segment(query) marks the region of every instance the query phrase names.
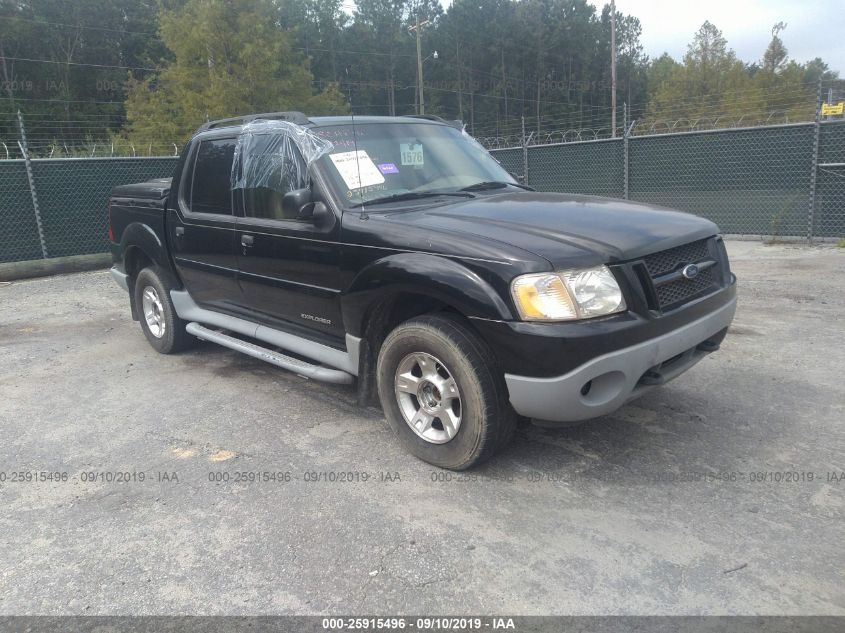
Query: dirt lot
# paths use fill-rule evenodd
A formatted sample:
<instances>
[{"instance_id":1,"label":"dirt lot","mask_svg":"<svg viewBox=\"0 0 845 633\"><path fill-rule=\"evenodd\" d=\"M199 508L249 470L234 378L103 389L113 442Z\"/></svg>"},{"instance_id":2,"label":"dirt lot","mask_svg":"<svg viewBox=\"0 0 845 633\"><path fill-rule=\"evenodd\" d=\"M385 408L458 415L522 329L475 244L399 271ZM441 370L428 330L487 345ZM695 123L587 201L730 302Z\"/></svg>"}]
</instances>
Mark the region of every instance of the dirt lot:
<instances>
[{"instance_id":1,"label":"dirt lot","mask_svg":"<svg viewBox=\"0 0 845 633\"><path fill-rule=\"evenodd\" d=\"M845 296L845 249L732 242L729 247L741 288L738 316L724 347L678 380L605 418L577 428L552 431L529 426L520 429L511 449L484 467L457 476L406 456L377 410L357 409L351 389L314 383L208 343L180 356L157 356L129 316L127 298L104 271L22 282L0 286L0 614L512 613L517 614L845 614L845 424Z\"/></svg>"}]
</instances>

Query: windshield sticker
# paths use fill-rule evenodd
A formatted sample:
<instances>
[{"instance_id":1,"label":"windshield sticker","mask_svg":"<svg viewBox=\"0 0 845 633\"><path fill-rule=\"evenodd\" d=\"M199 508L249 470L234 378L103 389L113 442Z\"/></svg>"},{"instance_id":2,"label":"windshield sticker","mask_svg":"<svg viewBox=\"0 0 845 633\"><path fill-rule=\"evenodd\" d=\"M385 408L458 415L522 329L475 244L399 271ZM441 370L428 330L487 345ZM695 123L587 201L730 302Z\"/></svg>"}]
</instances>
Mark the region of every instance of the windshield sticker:
<instances>
[{"instance_id":1,"label":"windshield sticker","mask_svg":"<svg viewBox=\"0 0 845 633\"><path fill-rule=\"evenodd\" d=\"M334 154L330 155L331 160L347 187L352 190L384 183L385 178L364 150L358 150L357 152L353 151Z\"/></svg>"},{"instance_id":2,"label":"windshield sticker","mask_svg":"<svg viewBox=\"0 0 845 633\"><path fill-rule=\"evenodd\" d=\"M424 165L423 147L421 143L415 142L410 143L404 143L400 144L400 148L401 164L404 166L420 166Z\"/></svg>"},{"instance_id":3,"label":"windshield sticker","mask_svg":"<svg viewBox=\"0 0 845 633\"><path fill-rule=\"evenodd\" d=\"M379 171L383 174L396 174L400 172L394 163L384 163L378 165Z\"/></svg>"}]
</instances>

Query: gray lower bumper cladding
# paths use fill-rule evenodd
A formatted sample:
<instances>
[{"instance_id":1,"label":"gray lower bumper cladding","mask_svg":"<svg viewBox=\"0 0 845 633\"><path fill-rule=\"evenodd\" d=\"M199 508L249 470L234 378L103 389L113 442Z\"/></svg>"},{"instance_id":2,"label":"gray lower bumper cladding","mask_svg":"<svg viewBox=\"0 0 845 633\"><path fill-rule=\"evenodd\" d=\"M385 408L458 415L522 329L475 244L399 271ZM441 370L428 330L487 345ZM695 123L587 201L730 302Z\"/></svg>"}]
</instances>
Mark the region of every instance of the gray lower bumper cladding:
<instances>
[{"instance_id":1,"label":"gray lower bumper cladding","mask_svg":"<svg viewBox=\"0 0 845 633\"><path fill-rule=\"evenodd\" d=\"M696 347L731 324L736 310L736 298L720 309L668 334L596 358L562 376L547 378L528 377L506 374L505 378L512 406L520 415L553 422L569 422L590 419L611 413L630 400L641 395L653 386L641 380L649 370L671 360L661 372L661 384L676 377L691 367L708 353Z\"/></svg>"}]
</instances>

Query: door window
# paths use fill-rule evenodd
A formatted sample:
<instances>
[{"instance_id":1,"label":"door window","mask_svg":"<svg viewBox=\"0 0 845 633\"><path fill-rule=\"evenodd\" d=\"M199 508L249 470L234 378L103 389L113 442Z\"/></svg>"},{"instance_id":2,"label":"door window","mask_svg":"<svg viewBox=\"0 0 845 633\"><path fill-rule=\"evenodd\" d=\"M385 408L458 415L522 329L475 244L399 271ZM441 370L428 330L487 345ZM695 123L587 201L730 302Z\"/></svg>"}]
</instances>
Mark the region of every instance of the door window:
<instances>
[{"instance_id":1,"label":"door window","mask_svg":"<svg viewBox=\"0 0 845 633\"><path fill-rule=\"evenodd\" d=\"M244 150L249 155L241 158L240 171L246 169L249 173L243 175L244 216L253 218L282 220L298 220L296 213L286 213L282 205L283 196L290 191L308 187L307 165L299 149L289 136L270 133L253 135Z\"/></svg>"},{"instance_id":2,"label":"door window","mask_svg":"<svg viewBox=\"0 0 845 633\"><path fill-rule=\"evenodd\" d=\"M232 215L232 199L230 186L232 165L236 142L234 138L203 140L198 149L195 165L189 207L192 212L217 214Z\"/></svg>"}]
</instances>

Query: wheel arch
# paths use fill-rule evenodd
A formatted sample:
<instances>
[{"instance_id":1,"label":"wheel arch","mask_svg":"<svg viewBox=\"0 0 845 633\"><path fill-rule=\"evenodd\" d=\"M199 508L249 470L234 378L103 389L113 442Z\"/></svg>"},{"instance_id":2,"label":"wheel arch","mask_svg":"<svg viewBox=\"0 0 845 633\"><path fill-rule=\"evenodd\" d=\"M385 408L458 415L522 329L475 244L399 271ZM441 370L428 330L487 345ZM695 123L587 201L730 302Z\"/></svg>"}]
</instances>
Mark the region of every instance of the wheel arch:
<instances>
[{"instance_id":1,"label":"wheel arch","mask_svg":"<svg viewBox=\"0 0 845 633\"><path fill-rule=\"evenodd\" d=\"M344 323L348 334L361 339L359 351L359 401L363 404L373 403L375 396L375 367L381 345L388 333L401 323L415 317L434 312L449 312L459 317L481 338L481 334L473 326L471 317L508 320L512 318L511 310L494 288L476 273L460 263L443 257L416 253L409 253L390 256L373 263L358 274L342 299Z\"/></svg>"},{"instance_id":2,"label":"wheel arch","mask_svg":"<svg viewBox=\"0 0 845 633\"><path fill-rule=\"evenodd\" d=\"M151 227L145 224L137 222L129 225L125 230L121 240L124 270L128 277L127 280L129 288L131 314L134 321L139 319L138 311L134 298L134 286L138 273L146 267L155 265L170 273L174 279L178 279L167 255L166 250L159 237Z\"/></svg>"},{"instance_id":3,"label":"wheel arch","mask_svg":"<svg viewBox=\"0 0 845 633\"><path fill-rule=\"evenodd\" d=\"M360 337L364 334L375 311L399 297L416 297L425 302L441 304L466 317L476 317L498 320L508 320L513 318L511 309L497 291L475 271L461 263L441 256L418 253L404 253L389 256L372 263L357 274L342 298L344 323L348 334Z\"/></svg>"}]
</instances>

